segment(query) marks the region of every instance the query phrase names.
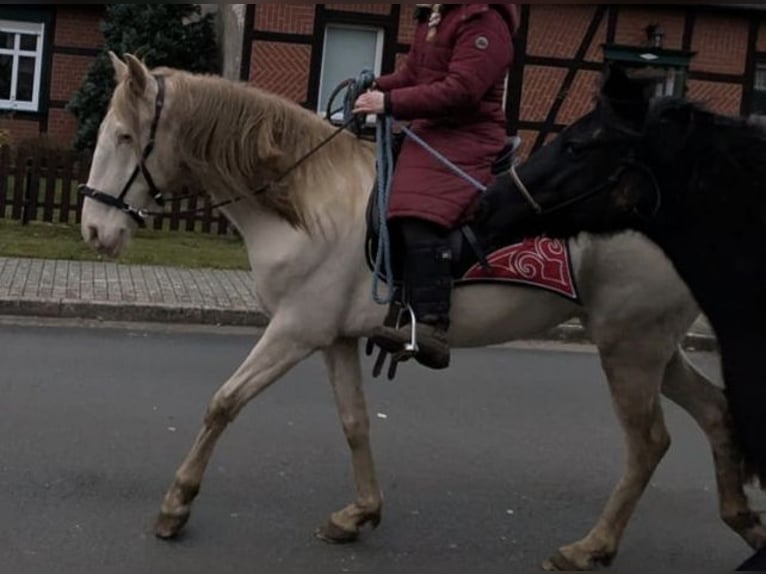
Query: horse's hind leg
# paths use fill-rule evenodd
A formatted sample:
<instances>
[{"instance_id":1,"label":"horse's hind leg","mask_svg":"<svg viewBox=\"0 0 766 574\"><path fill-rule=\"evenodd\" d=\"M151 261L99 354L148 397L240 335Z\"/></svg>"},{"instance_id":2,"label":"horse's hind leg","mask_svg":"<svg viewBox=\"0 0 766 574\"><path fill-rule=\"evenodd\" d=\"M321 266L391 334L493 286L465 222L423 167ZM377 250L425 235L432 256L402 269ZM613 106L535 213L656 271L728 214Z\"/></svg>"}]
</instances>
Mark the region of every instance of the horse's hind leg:
<instances>
[{"instance_id":1,"label":"horse's hind leg","mask_svg":"<svg viewBox=\"0 0 766 574\"><path fill-rule=\"evenodd\" d=\"M665 363L651 353L640 363L635 356L642 351L623 345L620 353L612 352L609 357L602 356L602 361L611 389L615 410L625 433L627 452L627 469L594 527L584 540L561 549L543 566L550 571L589 571L600 565L610 565L616 555L623 534L639 500L656 468L670 445L670 438L665 426L659 398L659 392Z\"/></svg>"},{"instance_id":2,"label":"horse's hind leg","mask_svg":"<svg viewBox=\"0 0 766 574\"><path fill-rule=\"evenodd\" d=\"M734 442L732 432L727 401L723 391L714 385L692 365L680 350L672 359L667 369L663 386L663 393L691 415L707 436L713 452L719 499L721 518L754 549L766 546L766 528L761 525L759 517L749 508L748 501L743 488L744 479L742 459Z\"/></svg>"},{"instance_id":3,"label":"horse's hind leg","mask_svg":"<svg viewBox=\"0 0 766 574\"><path fill-rule=\"evenodd\" d=\"M366 402L362 387L362 374L357 340L339 340L324 353L337 404L339 414L351 453L358 499L346 508L332 515L328 524L317 531L317 536L323 540L335 543L355 542L363 525L370 523L376 528L381 521L382 497L376 476L370 441L370 426Z\"/></svg>"},{"instance_id":4,"label":"horse's hind leg","mask_svg":"<svg viewBox=\"0 0 766 574\"><path fill-rule=\"evenodd\" d=\"M204 425L191 450L177 472L175 479L165 497L155 528L156 536L165 539L173 538L180 532L190 516L191 506L199 491L204 473L211 458L216 444L226 428L237 416L246 405L291 368L309 355L313 348L277 328L274 321L250 355L231 378L215 395L205 416Z\"/></svg>"}]
</instances>

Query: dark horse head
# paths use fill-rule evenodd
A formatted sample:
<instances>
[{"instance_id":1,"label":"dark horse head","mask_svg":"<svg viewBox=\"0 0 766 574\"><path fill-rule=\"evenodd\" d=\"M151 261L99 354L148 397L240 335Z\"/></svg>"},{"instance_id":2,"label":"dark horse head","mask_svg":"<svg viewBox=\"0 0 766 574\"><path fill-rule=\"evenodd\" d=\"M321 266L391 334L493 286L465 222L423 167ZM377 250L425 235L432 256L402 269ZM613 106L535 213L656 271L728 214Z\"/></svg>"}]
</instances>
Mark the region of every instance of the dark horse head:
<instances>
[{"instance_id":1,"label":"dark horse head","mask_svg":"<svg viewBox=\"0 0 766 574\"><path fill-rule=\"evenodd\" d=\"M597 233L634 229L644 231L661 228L663 222L677 222L678 217L689 219L689 210L708 209L718 203L725 203L726 195L716 196L710 193L695 205L689 205L685 193L704 173L704 184L694 193L705 194L718 174L709 173L713 162L735 163L752 154L749 140L763 142L763 130L744 125L744 121L724 118L682 99L655 98L655 78L638 74L631 76L624 68L613 66L607 69L595 109L570 126L549 144L534 154L512 174L499 179L489 191L485 211L498 220L493 223L522 235L544 234L566 237L585 231ZM727 177L741 180L743 187L752 186L746 179L746 170L734 170ZM727 178L727 187L738 183Z\"/></svg>"}]
</instances>

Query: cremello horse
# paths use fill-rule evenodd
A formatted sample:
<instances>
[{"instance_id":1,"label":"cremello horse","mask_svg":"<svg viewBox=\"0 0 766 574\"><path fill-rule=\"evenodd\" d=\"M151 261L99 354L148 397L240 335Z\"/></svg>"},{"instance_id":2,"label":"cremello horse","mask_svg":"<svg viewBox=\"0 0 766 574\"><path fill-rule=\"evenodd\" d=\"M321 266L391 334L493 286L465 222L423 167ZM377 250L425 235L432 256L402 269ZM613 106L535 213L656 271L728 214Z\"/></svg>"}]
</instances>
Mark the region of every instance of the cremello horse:
<instances>
[{"instance_id":1,"label":"cremello horse","mask_svg":"<svg viewBox=\"0 0 766 574\"><path fill-rule=\"evenodd\" d=\"M371 302L371 275L364 258L365 210L375 174L373 147L344 132L295 169L290 168L332 135L334 129L310 112L264 92L214 77L202 77L167 69L151 71L130 55L125 63L113 56L118 84L99 136L81 217L84 239L104 253L117 256L127 248L135 226L133 208L155 208L152 196L189 178L200 183L215 201L238 200L223 210L244 237L261 304L272 320L249 357L213 397L201 431L165 497L156 526L157 535L166 539L178 534L187 521L218 438L244 407L296 364L318 351L324 356L351 454L357 489L355 501L332 516L319 535L327 541L354 541L363 526L380 522L382 501L369 440L369 423L362 383L359 341L384 319L386 309ZM750 544L763 544L766 534L743 494L740 460L729 434L725 396L692 367L679 349L679 342L699 312L693 300L661 252L638 235L627 234L600 241L584 235L571 243L575 275L581 291L582 307L551 294L520 287L480 284L455 290L452 342L456 347L478 347L536 336L572 317L581 317L598 347L627 443L627 468L593 530L581 541L563 548L545 563L549 569L589 569L612 560L633 510L670 443L661 410L660 391L686 409L707 435L714 453L722 519Z\"/></svg>"}]
</instances>

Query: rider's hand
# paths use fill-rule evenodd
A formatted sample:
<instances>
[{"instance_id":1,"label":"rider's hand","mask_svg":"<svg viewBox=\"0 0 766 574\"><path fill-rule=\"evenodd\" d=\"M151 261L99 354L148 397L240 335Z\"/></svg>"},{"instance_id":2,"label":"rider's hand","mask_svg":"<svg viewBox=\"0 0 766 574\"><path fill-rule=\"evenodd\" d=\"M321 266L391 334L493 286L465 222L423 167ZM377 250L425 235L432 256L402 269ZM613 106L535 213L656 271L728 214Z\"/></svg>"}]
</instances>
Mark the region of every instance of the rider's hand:
<instances>
[{"instance_id":1,"label":"rider's hand","mask_svg":"<svg viewBox=\"0 0 766 574\"><path fill-rule=\"evenodd\" d=\"M370 114L379 115L385 113L385 97L384 93L377 91L371 91L361 95L357 100L353 112L355 114Z\"/></svg>"}]
</instances>

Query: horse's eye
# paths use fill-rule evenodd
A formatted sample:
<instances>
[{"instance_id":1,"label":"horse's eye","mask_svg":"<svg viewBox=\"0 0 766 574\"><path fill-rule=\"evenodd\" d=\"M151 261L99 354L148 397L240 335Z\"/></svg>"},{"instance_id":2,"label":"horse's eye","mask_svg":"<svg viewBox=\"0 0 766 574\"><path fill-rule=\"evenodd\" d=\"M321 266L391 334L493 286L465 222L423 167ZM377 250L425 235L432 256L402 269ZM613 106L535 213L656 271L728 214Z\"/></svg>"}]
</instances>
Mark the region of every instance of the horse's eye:
<instances>
[{"instance_id":1,"label":"horse's eye","mask_svg":"<svg viewBox=\"0 0 766 574\"><path fill-rule=\"evenodd\" d=\"M118 144L122 145L123 144L130 144L133 140L132 136L130 134L124 133L122 134L118 134L117 139Z\"/></svg>"},{"instance_id":2,"label":"horse's eye","mask_svg":"<svg viewBox=\"0 0 766 574\"><path fill-rule=\"evenodd\" d=\"M581 158L585 150L585 146L580 142L574 141L570 141L565 144L565 153L570 157L574 159Z\"/></svg>"}]
</instances>

